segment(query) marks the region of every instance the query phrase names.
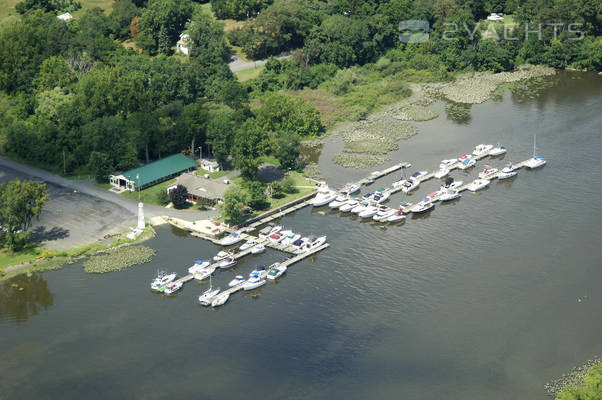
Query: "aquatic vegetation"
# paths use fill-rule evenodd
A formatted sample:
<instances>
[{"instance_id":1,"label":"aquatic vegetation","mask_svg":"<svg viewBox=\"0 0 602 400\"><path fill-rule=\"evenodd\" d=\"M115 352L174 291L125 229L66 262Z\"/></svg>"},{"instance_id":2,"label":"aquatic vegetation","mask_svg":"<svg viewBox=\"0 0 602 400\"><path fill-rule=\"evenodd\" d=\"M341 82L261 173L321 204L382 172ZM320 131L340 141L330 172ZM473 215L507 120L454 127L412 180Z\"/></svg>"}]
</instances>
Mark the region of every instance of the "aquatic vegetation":
<instances>
[{"instance_id":1,"label":"aquatic vegetation","mask_svg":"<svg viewBox=\"0 0 602 400\"><path fill-rule=\"evenodd\" d=\"M466 123L470 121L471 117L470 112L471 104L465 104L459 103L451 102L446 104L445 109L447 118L455 122L460 123Z\"/></svg>"},{"instance_id":2,"label":"aquatic vegetation","mask_svg":"<svg viewBox=\"0 0 602 400\"><path fill-rule=\"evenodd\" d=\"M374 135L351 140L345 142L344 152L351 153L378 154L385 154L391 151L398 150L398 145L394 141Z\"/></svg>"},{"instance_id":3,"label":"aquatic vegetation","mask_svg":"<svg viewBox=\"0 0 602 400\"><path fill-rule=\"evenodd\" d=\"M315 179L320 179L321 175L317 164L315 163L310 163L305 166L305 167L303 171L307 177Z\"/></svg>"},{"instance_id":4,"label":"aquatic vegetation","mask_svg":"<svg viewBox=\"0 0 602 400\"><path fill-rule=\"evenodd\" d=\"M393 117L399 120L406 121L425 121L437 118L439 114L434 110L428 107L419 105L410 105L399 110Z\"/></svg>"},{"instance_id":5,"label":"aquatic vegetation","mask_svg":"<svg viewBox=\"0 0 602 400\"><path fill-rule=\"evenodd\" d=\"M335 155L332 160L337 164L342 166L346 168L365 168L374 166L379 165L385 162L390 160L390 158L386 156L368 155L357 155L344 154L340 155Z\"/></svg>"},{"instance_id":6,"label":"aquatic vegetation","mask_svg":"<svg viewBox=\"0 0 602 400\"><path fill-rule=\"evenodd\" d=\"M89 273L104 273L114 271L118 271L134 265L150 262L157 251L145 246L125 246L105 251L93 256L83 264L84 270Z\"/></svg>"},{"instance_id":7,"label":"aquatic vegetation","mask_svg":"<svg viewBox=\"0 0 602 400\"><path fill-rule=\"evenodd\" d=\"M563 375L559 378L549 382L543 386L550 396L557 396L566 389L572 387L580 387L584 385L584 380L592 368L601 365L601 360L598 358L594 358L579 366L574 367L569 373Z\"/></svg>"}]
</instances>

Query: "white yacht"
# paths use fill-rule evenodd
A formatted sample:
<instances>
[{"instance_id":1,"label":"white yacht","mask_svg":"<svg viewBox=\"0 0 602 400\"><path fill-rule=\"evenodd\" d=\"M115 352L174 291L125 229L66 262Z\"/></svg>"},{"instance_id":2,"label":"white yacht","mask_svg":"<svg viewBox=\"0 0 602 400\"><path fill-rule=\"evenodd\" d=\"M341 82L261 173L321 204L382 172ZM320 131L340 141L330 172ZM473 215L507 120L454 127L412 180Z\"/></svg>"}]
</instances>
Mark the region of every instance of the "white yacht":
<instances>
[{"instance_id":1,"label":"white yacht","mask_svg":"<svg viewBox=\"0 0 602 400\"><path fill-rule=\"evenodd\" d=\"M157 291L162 291L163 288L168 284L172 282L177 278L177 274L175 273L168 273L164 271L158 271L157 276L151 283L151 289Z\"/></svg>"},{"instance_id":2,"label":"white yacht","mask_svg":"<svg viewBox=\"0 0 602 400\"><path fill-rule=\"evenodd\" d=\"M420 182L420 179L424 176L428 174L428 171L419 171L412 174L412 176L410 178L411 181L416 181Z\"/></svg>"},{"instance_id":3,"label":"white yacht","mask_svg":"<svg viewBox=\"0 0 602 400\"><path fill-rule=\"evenodd\" d=\"M380 222L381 221L385 221L391 216L398 212L397 211L388 207L381 207L377 213L372 217L374 221Z\"/></svg>"},{"instance_id":4,"label":"white yacht","mask_svg":"<svg viewBox=\"0 0 602 400\"><path fill-rule=\"evenodd\" d=\"M372 217L379 211L379 207L372 205L369 206L364 209L364 210L359 213L359 217L362 218L368 218Z\"/></svg>"},{"instance_id":5,"label":"white yacht","mask_svg":"<svg viewBox=\"0 0 602 400\"><path fill-rule=\"evenodd\" d=\"M234 266L237 262L235 258L233 257L228 257L219 263L219 268L224 269L230 268Z\"/></svg>"},{"instance_id":6,"label":"white yacht","mask_svg":"<svg viewBox=\"0 0 602 400\"><path fill-rule=\"evenodd\" d=\"M239 250L242 251L246 250L253 247L257 244L256 240L252 239L248 239L244 244L240 246Z\"/></svg>"},{"instance_id":7,"label":"white yacht","mask_svg":"<svg viewBox=\"0 0 602 400\"><path fill-rule=\"evenodd\" d=\"M423 214L428 212L432 210L435 206L434 202L433 204L429 199L425 199L419 203L412 209L412 213L417 214Z\"/></svg>"},{"instance_id":8,"label":"white yacht","mask_svg":"<svg viewBox=\"0 0 602 400\"><path fill-rule=\"evenodd\" d=\"M391 194L391 192L387 190L386 191L378 192L374 195L373 200L376 204L380 204L388 200Z\"/></svg>"},{"instance_id":9,"label":"white yacht","mask_svg":"<svg viewBox=\"0 0 602 400\"><path fill-rule=\"evenodd\" d=\"M488 153L493 149L493 145L487 144L480 144L476 146L472 153L475 156L480 156Z\"/></svg>"},{"instance_id":10,"label":"white yacht","mask_svg":"<svg viewBox=\"0 0 602 400\"><path fill-rule=\"evenodd\" d=\"M292 247L297 250L298 250L303 247L305 243L309 240L306 236L295 241L291 246Z\"/></svg>"},{"instance_id":11,"label":"white yacht","mask_svg":"<svg viewBox=\"0 0 602 400\"><path fill-rule=\"evenodd\" d=\"M239 233L233 232L231 234L225 237L219 242L221 246L229 246L237 243L243 240L243 238Z\"/></svg>"},{"instance_id":12,"label":"white yacht","mask_svg":"<svg viewBox=\"0 0 602 400\"><path fill-rule=\"evenodd\" d=\"M271 280L275 280L281 276L287 271L287 267L283 265L282 265L278 262L277 262L268 267L269 271L267 275L267 279Z\"/></svg>"},{"instance_id":13,"label":"white yacht","mask_svg":"<svg viewBox=\"0 0 602 400\"><path fill-rule=\"evenodd\" d=\"M443 202L450 201L457 199L461 197L461 195L456 189L452 188L447 188L439 197L439 201Z\"/></svg>"},{"instance_id":14,"label":"white yacht","mask_svg":"<svg viewBox=\"0 0 602 400\"><path fill-rule=\"evenodd\" d=\"M259 254L264 252L265 250L265 246L262 244L256 244L251 250L251 254Z\"/></svg>"},{"instance_id":15,"label":"white yacht","mask_svg":"<svg viewBox=\"0 0 602 400\"><path fill-rule=\"evenodd\" d=\"M357 214L361 213L363 211L370 205L369 202L364 201L360 203L357 206L352 209L351 210L352 213Z\"/></svg>"},{"instance_id":16,"label":"white yacht","mask_svg":"<svg viewBox=\"0 0 602 400\"><path fill-rule=\"evenodd\" d=\"M228 283L228 286L231 287L238 285L245 282L246 280L243 275L238 275Z\"/></svg>"},{"instance_id":17,"label":"white yacht","mask_svg":"<svg viewBox=\"0 0 602 400\"><path fill-rule=\"evenodd\" d=\"M188 271L190 274L194 274L202 271L211 264L209 263L211 262L200 260L196 260L194 265L188 268Z\"/></svg>"},{"instance_id":18,"label":"white yacht","mask_svg":"<svg viewBox=\"0 0 602 400\"><path fill-rule=\"evenodd\" d=\"M490 166L489 165L485 165L483 171L478 174L479 178L489 180L493 178L498 172L498 169Z\"/></svg>"},{"instance_id":19,"label":"white yacht","mask_svg":"<svg viewBox=\"0 0 602 400\"><path fill-rule=\"evenodd\" d=\"M214 269L212 268L207 268L202 270L201 270L193 274L194 278L195 279L201 281L206 279L210 277L214 271Z\"/></svg>"},{"instance_id":20,"label":"white yacht","mask_svg":"<svg viewBox=\"0 0 602 400\"><path fill-rule=\"evenodd\" d=\"M226 292L226 293L219 294L212 299L211 306L213 307L217 307L222 305L226 303L229 298L230 295L231 294Z\"/></svg>"},{"instance_id":21,"label":"white yacht","mask_svg":"<svg viewBox=\"0 0 602 400\"><path fill-rule=\"evenodd\" d=\"M301 249L301 252L305 252L310 251L321 246L322 245L326 242L326 236L322 236L312 240L308 240Z\"/></svg>"},{"instance_id":22,"label":"white yacht","mask_svg":"<svg viewBox=\"0 0 602 400\"><path fill-rule=\"evenodd\" d=\"M442 160L440 165L439 168L442 169L447 169L458 162L458 160L456 159L445 159L447 160Z\"/></svg>"},{"instance_id":23,"label":"white yacht","mask_svg":"<svg viewBox=\"0 0 602 400\"><path fill-rule=\"evenodd\" d=\"M326 184L322 184L322 185L318 190L318 192L315 197L311 200L311 204L316 207L323 206L335 200L338 194L334 191L330 190Z\"/></svg>"},{"instance_id":24,"label":"white yacht","mask_svg":"<svg viewBox=\"0 0 602 400\"><path fill-rule=\"evenodd\" d=\"M393 188L395 188L399 186L401 186L407 182L407 180L403 178L402 178L398 180L393 182L392 185Z\"/></svg>"},{"instance_id":25,"label":"white yacht","mask_svg":"<svg viewBox=\"0 0 602 400\"><path fill-rule=\"evenodd\" d=\"M476 161L469 156L465 155L462 155L458 160L458 168L463 170L467 169L476 165Z\"/></svg>"},{"instance_id":26,"label":"white yacht","mask_svg":"<svg viewBox=\"0 0 602 400\"><path fill-rule=\"evenodd\" d=\"M252 290L264 285L266 282L266 280L261 278L258 273L254 272L252 272L248 280L244 283L242 287L244 291Z\"/></svg>"},{"instance_id":27,"label":"white yacht","mask_svg":"<svg viewBox=\"0 0 602 400\"><path fill-rule=\"evenodd\" d=\"M528 160L525 164L526 168L533 169L538 168L546 164L546 160L542 157L540 156L536 156L536 138L534 135L533 153L532 158Z\"/></svg>"},{"instance_id":28,"label":"white yacht","mask_svg":"<svg viewBox=\"0 0 602 400\"><path fill-rule=\"evenodd\" d=\"M162 292L167 295L170 295L181 289L183 285L182 281L174 281L172 282L167 284Z\"/></svg>"},{"instance_id":29,"label":"white yacht","mask_svg":"<svg viewBox=\"0 0 602 400\"><path fill-rule=\"evenodd\" d=\"M509 164L505 167L504 167L498 175L498 179L500 180L512 178L518 174L518 170L516 170L512 168L512 164Z\"/></svg>"},{"instance_id":30,"label":"white yacht","mask_svg":"<svg viewBox=\"0 0 602 400\"><path fill-rule=\"evenodd\" d=\"M329 203L329 207L333 209L337 209L348 201L348 197L343 195L340 195L336 197L335 200Z\"/></svg>"},{"instance_id":31,"label":"white yacht","mask_svg":"<svg viewBox=\"0 0 602 400\"><path fill-rule=\"evenodd\" d=\"M489 153L490 156L498 156L506 153L507 151L507 149L503 146L498 143L498 145L492 149Z\"/></svg>"},{"instance_id":32,"label":"white yacht","mask_svg":"<svg viewBox=\"0 0 602 400\"><path fill-rule=\"evenodd\" d=\"M292 233L292 237L291 235L287 235L287 237L283 240L282 240L281 244L285 246L289 246L291 245L297 240L301 238L301 235Z\"/></svg>"},{"instance_id":33,"label":"white yacht","mask_svg":"<svg viewBox=\"0 0 602 400\"><path fill-rule=\"evenodd\" d=\"M216 256L213 257L213 260L216 261L220 261L226 259L226 258L231 256L231 253L226 251L219 251Z\"/></svg>"},{"instance_id":34,"label":"white yacht","mask_svg":"<svg viewBox=\"0 0 602 400\"><path fill-rule=\"evenodd\" d=\"M449 169L445 167L443 168L442 168L434 174L434 177L440 179L448 175L450 171L449 170Z\"/></svg>"},{"instance_id":35,"label":"white yacht","mask_svg":"<svg viewBox=\"0 0 602 400\"><path fill-rule=\"evenodd\" d=\"M266 277L268 272L265 266L261 265L260 265L256 267L255 270L251 272L251 275L255 273L262 279Z\"/></svg>"},{"instance_id":36,"label":"white yacht","mask_svg":"<svg viewBox=\"0 0 602 400\"><path fill-rule=\"evenodd\" d=\"M346 203L339 207L339 210L342 212L349 212L359 204L359 202L356 195L356 199L351 199Z\"/></svg>"},{"instance_id":37,"label":"white yacht","mask_svg":"<svg viewBox=\"0 0 602 400\"><path fill-rule=\"evenodd\" d=\"M397 210L393 215L389 216L386 220L388 222L397 222L405 219L406 217L406 212L402 210Z\"/></svg>"},{"instance_id":38,"label":"white yacht","mask_svg":"<svg viewBox=\"0 0 602 400\"><path fill-rule=\"evenodd\" d=\"M489 185L490 181L486 179L476 179L469 185L467 189L473 192L475 192L483 189Z\"/></svg>"},{"instance_id":39,"label":"white yacht","mask_svg":"<svg viewBox=\"0 0 602 400\"><path fill-rule=\"evenodd\" d=\"M402 191L405 193L407 193L416 189L419 187L419 181L407 181L403 184Z\"/></svg>"},{"instance_id":40,"label":"white yacht","mask_svg":"<svg viewBox=\"0 0 602 400\"><path fill-rule=\"evenodd\" d=\"M353 184L349 183L351 184L346 184L341 191L342 194L350 195L359 191L360 190L360 186L356 184Z\"/></svg>"}]
</instances>

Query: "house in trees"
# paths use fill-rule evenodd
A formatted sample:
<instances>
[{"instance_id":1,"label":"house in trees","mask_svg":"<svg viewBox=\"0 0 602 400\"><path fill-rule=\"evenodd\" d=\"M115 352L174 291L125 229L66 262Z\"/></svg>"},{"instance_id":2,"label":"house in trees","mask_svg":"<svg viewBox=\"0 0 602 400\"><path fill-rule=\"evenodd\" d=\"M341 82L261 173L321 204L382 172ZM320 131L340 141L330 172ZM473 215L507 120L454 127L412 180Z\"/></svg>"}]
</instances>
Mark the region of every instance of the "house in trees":
<instances>
[{"instance_id":1,"label":"house in trees","mask_svg":"<svg viewBox=\"0 0 602 400\"><path fill-rule=\"evenodd\" d=\"M220 171L220 168L218 162L214 160L208 159L201 159L200 164L201 168L209 172L215 172Z\"/></svg>"},{"instance_id":2,"label":"house in trees","mask_svg":"<svg viewBox=\"0 0 602 400\"><path fill-rule=\"evenodd\" d=\"M191 40L189 35L185 33L182 33L177 43L176 44L176 49L177 51L186 55L190 55L190 52Z\"/></svg>"},{"instance_id":3,"label":"house in trees","mask_svg":"<svg viewBox=\"0 0 602 400\"><path fill-rule=\"evenodd\" d=\"M135 191L139 189L143 189L157 184L166 180L174 178L182 173L196 169L196 163L184 155L179 153L164 158L134 169L118 174L110 175L110 181L111 185L121 190Z\"/></svg>"},{"instance_id":4,"label":"house in trees","mask_svg":"<svg viewBox=\"0 0 602 400\"><path fill-rule=\"evenodd\" d=\"M167 188L168 192L179 185L186 187L188 194L188 201L213 206L223 201L224 194L229 187L229 185L221 181L200 177L193 173L184 173L178 177L175 183L171 187Z\"/></svg>"},{"instance_id":5,"label":"house in trees","mask_svg":"<svg viewBox=\"0 0 602 400\"><path fill-rule=\"evenodd\" d=\"M65 13L57 16L57 18L63 21L67 22L73 19L73 16L68 12Z\"/></svg>"}]
</instances>

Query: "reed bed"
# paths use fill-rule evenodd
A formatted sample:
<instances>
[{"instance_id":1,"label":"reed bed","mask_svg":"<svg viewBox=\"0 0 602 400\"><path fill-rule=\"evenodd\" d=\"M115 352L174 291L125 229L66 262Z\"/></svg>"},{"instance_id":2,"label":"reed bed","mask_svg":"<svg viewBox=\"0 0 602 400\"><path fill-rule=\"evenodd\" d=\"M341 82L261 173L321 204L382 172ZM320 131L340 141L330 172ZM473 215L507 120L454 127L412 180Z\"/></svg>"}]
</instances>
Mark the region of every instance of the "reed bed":
<instances>
[{"instance_id":1,"label":"reed bed","mask_svg":"<svg viewBox=\"0 0 602 400\"><path fill-rule=\"evenodd\" d=\"M346 168L366 168L378 165L390 160L390 158L386 156L368 155L358 155L344 154L340 154L333 157L333 162Z\"/></svg>"},{"instance_id":2,"label":"reed bed","mask_svg":"<svg viewBox=\"0 0 602 400\"><path fill-rule=\"evenodd\" d=\"M105 251L93 256L84 263L83 266L84 270L89 273L104 273L121 270L131 266L150 262L157 251L145 246L125 246Z\"/></svg>"},{"instance_id":3,"label":"reed bed","mask_svg":"<svg viewBox=\"0 0 602 400\"><path fill-rule=\"evenodd\" d=\"M403 121L425 121L437 118L440 115L436 111L428 107L419 105L410 105L400 109L398 112L393 115L392 114L393 118Z\"/></svg>"}]
</instances>

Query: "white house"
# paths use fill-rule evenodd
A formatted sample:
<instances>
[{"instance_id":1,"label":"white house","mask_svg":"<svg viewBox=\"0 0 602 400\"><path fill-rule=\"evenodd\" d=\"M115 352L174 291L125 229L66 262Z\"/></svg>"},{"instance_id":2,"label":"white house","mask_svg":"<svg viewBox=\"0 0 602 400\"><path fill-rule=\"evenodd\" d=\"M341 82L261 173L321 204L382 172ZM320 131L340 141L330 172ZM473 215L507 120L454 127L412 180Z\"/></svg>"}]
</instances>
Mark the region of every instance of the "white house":
<instances>
[{"instance_id":1,"label":"white house","mask_svg":"<svg viewBox=\"0 0 602 400\"><path fill-rule=\"evenodd\" d=\"M504 20L503 16L500 15L496 13L491 13L487 18L488 22L489 21L499 22Z\"/></svg>"},{"instance_id":2,"label":"white house","mask_svg":"<svg viewBox=\"0 0 602 400\"><path fill-rule=\"evenodd\" d=\"M68 12L57 16L57 18L61 20L66 22L72 20L73 18L73 16Z\"/></svg>"},{"instance_id":3,"label":"white house","mask_svg":"<svg viewBox=\"0 0 602 400\"><path fill-rule=\"evenodd\" d=\"M206 159L202 159L200 164L201 168L206 170L210 172L215 172L220 171L220 168L218 163L214 160Z\"/></svg>"},{"instance_id":4,"label":"white house","mask_svg":"<svg viewBox=\"0 0 602 400\"><path fill-rule=\"evenodd\" d=\"M180 38L177 43L176 46L177 51L186 55L190 55L190 50L191 42L190 37L187 33L182 33L181 35L180 33Z\"/></svg>"}]
</instances>

